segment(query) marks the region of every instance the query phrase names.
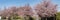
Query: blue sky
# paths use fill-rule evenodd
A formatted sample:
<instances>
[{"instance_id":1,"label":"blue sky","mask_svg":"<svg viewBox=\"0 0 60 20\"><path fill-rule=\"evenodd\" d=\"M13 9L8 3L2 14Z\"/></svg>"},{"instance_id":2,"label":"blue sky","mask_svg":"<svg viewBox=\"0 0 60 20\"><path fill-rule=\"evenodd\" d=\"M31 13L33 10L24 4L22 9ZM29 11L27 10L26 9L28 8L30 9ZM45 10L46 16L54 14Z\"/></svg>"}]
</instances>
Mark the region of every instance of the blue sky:
<instances>
[{"instance_id":1,"label":"blue sky","mask_svg":"<svg viewBox=\"0 0 60 20\"><path fill-rule=\"evenodd\" d=\"M41 2L43 0L0 0L0 8L3 9L5 5L6 7L15 6L22 6L28 3L32 6L34 6L36 4ZM57 10L60 11L60 0L53 0L51 1L55 4L58 4Z\"/></svg>"}]
</instances>

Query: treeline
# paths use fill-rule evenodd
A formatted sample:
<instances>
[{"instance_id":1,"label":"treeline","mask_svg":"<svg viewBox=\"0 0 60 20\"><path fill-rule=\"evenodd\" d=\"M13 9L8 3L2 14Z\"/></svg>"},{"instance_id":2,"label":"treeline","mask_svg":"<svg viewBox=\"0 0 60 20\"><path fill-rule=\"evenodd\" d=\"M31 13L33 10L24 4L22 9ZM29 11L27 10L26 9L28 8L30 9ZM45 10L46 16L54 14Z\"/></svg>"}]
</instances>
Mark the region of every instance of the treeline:
<instances>
[{"instance_id":1,"label":"treeline","mask_svg":"<svg viewBox=\"0 0 60 20\"><path fill-rule=\"evenodd\" d=\"M48 17L55 16L53 15L57 13L56 6L57 8L57 5L52 3L49 1L43 1L42 3L35 5L34 9L32 8L30 8L32 7L28 4L24 6L17 7L13 6L10 8L6 9L6 7L3 11L2 9L0 16L2 16L2 18L6 19L6 18L10 20L11 18L14 19L21 19L22 17L22 20L24 19L25 20L31 20L35 19L36 20L40 20L40 17Z\"/></svg>"}]
</instances>

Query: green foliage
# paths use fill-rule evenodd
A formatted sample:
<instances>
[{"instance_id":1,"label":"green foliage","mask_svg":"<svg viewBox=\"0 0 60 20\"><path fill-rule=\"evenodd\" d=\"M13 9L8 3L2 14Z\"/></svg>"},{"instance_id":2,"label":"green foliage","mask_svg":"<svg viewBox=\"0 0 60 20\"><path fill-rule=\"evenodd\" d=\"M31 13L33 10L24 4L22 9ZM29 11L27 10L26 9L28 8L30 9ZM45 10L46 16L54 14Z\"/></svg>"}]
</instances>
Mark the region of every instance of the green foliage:
<instances>
[{"instance_id":1,"label":"green foliage","mask_svg":"<svg viewBox=\"0 0 60 20\"><path fill-rule=\"evenodd\" d=\"M2 16L2 19L6 19L7 18Z\"/></svg>"},{"instance_id":2,"label":"green foliage","mask_svg":"<svg viewBox=\"0 0 60 20\"><path fill-rule=\"evenodd\" d=\"M60 20L60 12L57 12L57 20Z\"/></svg>"}]
</instances>

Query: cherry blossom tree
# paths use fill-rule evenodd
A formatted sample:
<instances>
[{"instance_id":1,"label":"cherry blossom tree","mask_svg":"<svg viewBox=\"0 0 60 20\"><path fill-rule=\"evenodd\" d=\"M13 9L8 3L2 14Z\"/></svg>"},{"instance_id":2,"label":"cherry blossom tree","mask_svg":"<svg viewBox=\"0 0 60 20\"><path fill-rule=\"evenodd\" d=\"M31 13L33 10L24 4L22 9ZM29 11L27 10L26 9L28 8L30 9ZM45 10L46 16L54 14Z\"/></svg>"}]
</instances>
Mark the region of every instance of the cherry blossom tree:
<instances>
[{"instance_id":1,"label":"cherry blossom tree","mask_svg":"<svg viewBox=\"0 0 60 20\"><path fill-rule=\"evenodd\" d=\"M57 5L54 5L53 2L52 4L50 0L47 1L45 0L40 4L37 4L35 8L36 11L39 16L40 14L40 17L52 16L52 15L56 14L57 11L56 10Z\"/></svg>"}]
</instances>

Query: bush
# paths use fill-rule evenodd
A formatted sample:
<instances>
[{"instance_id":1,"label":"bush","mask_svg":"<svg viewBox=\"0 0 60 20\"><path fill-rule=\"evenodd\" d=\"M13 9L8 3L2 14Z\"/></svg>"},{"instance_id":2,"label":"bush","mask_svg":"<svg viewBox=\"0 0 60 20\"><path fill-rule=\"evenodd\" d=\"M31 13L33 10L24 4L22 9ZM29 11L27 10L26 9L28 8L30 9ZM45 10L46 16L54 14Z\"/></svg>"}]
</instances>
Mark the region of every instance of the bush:
<instances>
[{"instance_id":1,"label":"bush","mask_svg":"<svg viewBox=\"0 0 60 20\"><path fill-rule=\"evenodd\" d=\"M12 18L14 19L21 19L21 17L16 16L14 17Z\"/></svg>"},{"instance_id":2,"label":"bush","mask_svg":"<svg viewBox=\"0 0 60 20\"><path fill-rule=\"evenodd\" d=\"M6 19L7 18L2 16L2 19Z\"/></svg>"}]
</instances>

